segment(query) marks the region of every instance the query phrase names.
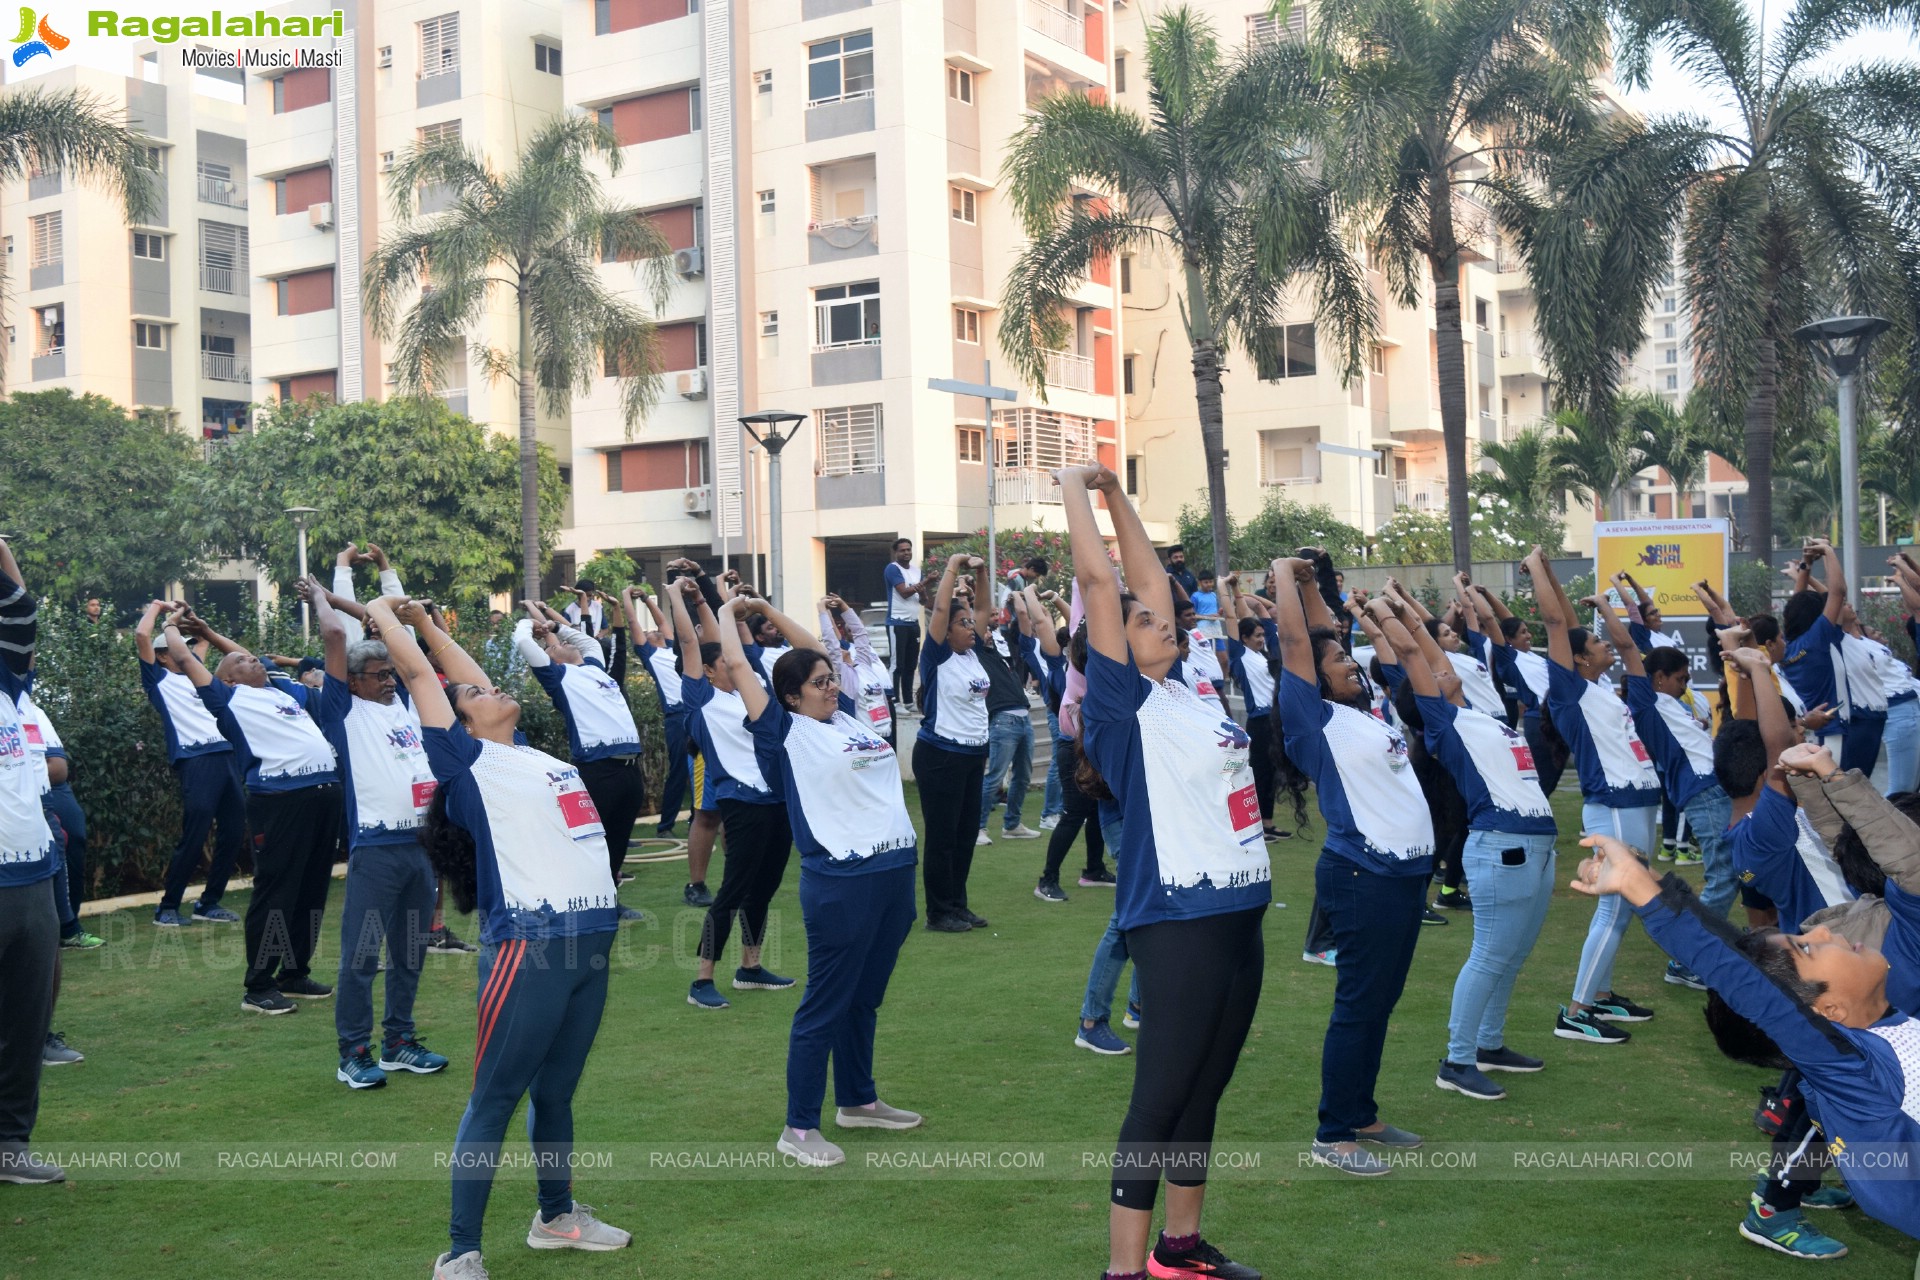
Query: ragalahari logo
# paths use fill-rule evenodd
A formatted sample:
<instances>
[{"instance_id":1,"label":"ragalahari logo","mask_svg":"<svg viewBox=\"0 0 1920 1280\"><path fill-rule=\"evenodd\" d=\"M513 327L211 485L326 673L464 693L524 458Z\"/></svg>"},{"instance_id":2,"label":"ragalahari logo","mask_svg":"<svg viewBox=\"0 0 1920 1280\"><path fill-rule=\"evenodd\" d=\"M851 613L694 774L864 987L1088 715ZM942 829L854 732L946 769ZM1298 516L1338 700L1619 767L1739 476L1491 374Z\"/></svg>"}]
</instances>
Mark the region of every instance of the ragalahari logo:
<instances>
[{"instance_id":1,"label":"ragalahari logo","mask_svg":"<svg viewBox=\"0 0 1920 1280\"><path fill-rule=\"evenodd\" d=\"M18 33L12 41L16 46L12 55L12 61L16 68L23 67L32 57L44 55L51 58L54 52L66 49L72 41L53 29L45 16L36 17L34 9L24 6L19 9L20 23Z\"/></svg>"}]
</instances>

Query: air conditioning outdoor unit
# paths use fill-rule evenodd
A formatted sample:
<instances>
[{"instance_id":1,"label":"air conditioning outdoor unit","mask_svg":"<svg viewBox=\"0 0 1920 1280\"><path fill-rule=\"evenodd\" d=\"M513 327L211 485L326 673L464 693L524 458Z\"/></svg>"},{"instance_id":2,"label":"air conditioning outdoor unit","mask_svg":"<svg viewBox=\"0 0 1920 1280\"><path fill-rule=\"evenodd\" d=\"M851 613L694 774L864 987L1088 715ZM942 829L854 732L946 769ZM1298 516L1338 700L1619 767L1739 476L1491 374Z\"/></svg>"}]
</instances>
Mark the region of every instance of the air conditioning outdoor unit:
<instances>
[{"instance_id":1,"label":"air conditioning outdoor unit","mask_svg":"<svg viewBox=\"0 0 1920 1280\"><path fill-rule=\"evenodd\" d=\"M334 226L334 206L332 202L319 202L309 206L310 222L313 228L325 230Z\"/></svg>"},{"instance_id":2,"label":"air conditioning outdoor unit","mask_svg":"<svg viewBox=\"0 0 1920 1280\"><path fill-rule=\"evenodd\" d=\"M704 254L702 248L694 247L675 251L673 255L674 270L684 278L692 279L704 275Z\"/></svg>"},{"instance_id":3,"label":"air conditioning outdoor unit","mask_svg":"<svg viewBox=\"0 0 1920 1280\"><path fill-rule=\"evenodd\" d=\"M705 370L694 370L678 374L677 385L678 394L689 400L701 400L706 398L708 392L707 375Z\"/></svg>"},{"instance_id":4,"label":"air conditioning outdoor unit","mask_svg":"<svg viewBox=\"0 0 1920 1280\"><path fill-rule=\"evenodd\" d=\"M686 512L693 515L707 515L711 513L711 490L709 485L687 489L682 496Z\"/></svg>"}]
</instances>

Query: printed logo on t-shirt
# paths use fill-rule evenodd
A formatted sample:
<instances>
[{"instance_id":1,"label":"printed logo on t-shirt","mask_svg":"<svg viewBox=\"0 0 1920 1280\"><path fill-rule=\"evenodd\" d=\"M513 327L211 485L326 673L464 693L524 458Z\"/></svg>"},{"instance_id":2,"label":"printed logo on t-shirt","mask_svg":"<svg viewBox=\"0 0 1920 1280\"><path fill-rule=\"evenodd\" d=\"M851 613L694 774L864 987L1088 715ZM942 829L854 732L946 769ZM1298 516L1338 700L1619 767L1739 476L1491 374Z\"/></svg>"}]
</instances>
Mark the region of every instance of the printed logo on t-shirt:
<instances>
[{"instance_id":1,"label":"printed logo on t-shirt","mask_svg":"<svg viewBox=\"0 0 1920 1280\"><path fill-rule=\"evenodd\" d=\"M288 695L281 698L272 700L270 704L273 713L284 717L297 719L306 714L301 706Z\"/></svg>"},{"instance_id":2,"label":"printed logo on t-shirt","mask_svg":"<svg viewBox=\"0 0 1920 1280\"><path fill-rule=\"evenodd\" d=\"M863 728L856 726L842 747L842 753L851 757L849 764L856 771L867 769L877 763L883 758L892 754L892 749L885 740L870 734Z\"/></svg>"},{"instance_id":3,"label":"printed logo on t-shirt","mask_svg":"<svg viewBox=\"0 0 1920 1280\"><path fill-rule=\"evenodd\" d=\"M388 745L392 747L396 757L410 757L424 750L420 736L410 723L389 730L385 735Z\"/></svg>"},{"instance_id":4,"label":"printed logo on t-shirt","mask_svg":"<svg viewBox=\"0 0 1920 1280\"><path fill-rule=\"evenodd\" d=\"M18 725L12 724L0 724L0 758L23 759L27 753L24 738Z\"/></svg>"},{"instance_id":5,"label":"printed logo on t-shirt","mask_svg":"<svg viewBox=\"0 0 1920 1280\"><path fill-rule=\"evenodd\" d=\"M1388 763L1395 771L1404 770L1410 763L1409 749L1405 738L1397 730L1389 726Z\"/></svg>"},{"instance_id":6,"label":"printed logo on t-shirt","mask_svg":"<svg viewBox=\"0 0 1920 1280\"><path fill-rule=\"evenodd\" d=\"M984 678L969 681L968 689L971 696L980 700L984 701L991 687L990 681Z\"/></svg>"}]
</instances>

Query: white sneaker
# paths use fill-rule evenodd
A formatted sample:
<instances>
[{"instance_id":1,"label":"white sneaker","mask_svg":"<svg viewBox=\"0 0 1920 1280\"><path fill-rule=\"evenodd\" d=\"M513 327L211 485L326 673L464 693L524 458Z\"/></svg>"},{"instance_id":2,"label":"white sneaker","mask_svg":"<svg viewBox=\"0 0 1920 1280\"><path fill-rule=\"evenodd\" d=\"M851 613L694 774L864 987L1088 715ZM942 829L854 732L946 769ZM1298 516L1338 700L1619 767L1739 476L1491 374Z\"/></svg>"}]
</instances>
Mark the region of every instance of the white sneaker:
<instances>
[{"instance_id":1,"label":"white sneaker","mask_svg":"<svg viewBox=\"0 0 1920 1280\"><path fill-rule=\"evenodd\" d=\"M558 1249L567 1248L594 1251L610 1251L627 1247L631 1241L630 1233L600 1221L594 1215L590 1207L576 1201L571 1210L549 1221L543 1221L541 1211L536 1211L527 1239L529 1247L540 1249Z\"/></svg>"},{"instance_id":2,"label":"white sneaker","mask_svg":"<svg viewBox=\"0 0 1920 1280\"><path fill-rule=\"evenodd\" d=\"M1002 834L1003 838L1023 840L1038 839L1041 833L1022 824L1013 828L1004 830Z\"/></svg>"},{"instance_id":3,"label":"white sneaker","mask_svg":"<svg viewBox=\"0 0 1920 1280\"><path fill-rule=\"evenodd\" d=\"M433 1280L490 1280L483 1265L480 1252L474 1249L455 1257L450 1253L441 1254L434 1265Z\"/></svg>"},{"instance_id":4,"label":"white sneaker","mask_svg":"<svg viewBox=\"0 0 1920 1280\"><path fill-rule=\"evenodd\" d=\"M820 1130L797 1131L785 1126L776 1145L777 1151L804 1165L815 1167L829 1167L843 1163L845 1159L844 1151L826 1139Z\"/></svg>"},{"instance_id":5,"label":"white sneaker","mask_svg":"<svg viewBox=\"0 0 1920 1280\"><path fill-rule=\"evenodd\" d=\"M1044 831L1050 831L1055 829L1059 826L1061 819L1061 815L1055 814L1044 817L1040 823L1040 829Z\"/></svg>"},{"instance_id":6,"label":"white sneaker","mask_svg":"<svg viewBox=\"0 0 1920 1280\"><path fill-rule=\"evenodd\" d=\"M981 829L978 834L976 841L976 846L987 846L993 843L989 837L985 829Z\"/></svg>"},{"instance_id":7,"label":"white sneaker","mask_svg":"<svg viewBox=\"0 0 1920 1280\"><path fill-rule=\"evenodd\" d=\"M923 1117L916 1113L891 1107L877 1099L871 1108L836 1108L836 1126L843 1128L874 1128L900 1130L916 1128L922 1123Z\"/></svg>"}]
</instances>

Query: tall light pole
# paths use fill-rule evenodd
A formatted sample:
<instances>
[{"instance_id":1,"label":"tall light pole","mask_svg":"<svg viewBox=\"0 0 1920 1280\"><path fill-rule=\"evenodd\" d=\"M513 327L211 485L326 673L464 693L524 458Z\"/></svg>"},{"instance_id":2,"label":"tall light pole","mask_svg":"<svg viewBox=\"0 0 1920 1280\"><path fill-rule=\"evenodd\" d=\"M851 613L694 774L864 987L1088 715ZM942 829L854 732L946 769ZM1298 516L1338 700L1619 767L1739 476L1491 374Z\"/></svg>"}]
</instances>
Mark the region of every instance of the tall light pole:
<instances>
[{"instance_id":1,"label":"tall light pole","mask_svg":"<svg viewBox=\"0 0 1920 1280\"><path fill-rule=\"evenodd\" d=\"M1860 502L1857 418L1857 373L1871 340L1890 327L1890 321L1875 315L1835 316L1797 328L1794 336L1809 344L1838 381L1842 515L1842 558L1850 592L1858 592L1861 582L1860 547Z\"/></svg>"},{"instance_id":2,"label":"tall light pole","mask_svg":"<svg viewBox=\"0 0 1920 1280\"><path fill-rule=\"evenodd\" d=\"M741 417L737 420L769 454L769 482L770 553L771 559L769 597L776 609L785 610L783 594L781 452L797 431L798 425L806 420L806 415L788 411L771 410Z\"/></svg>"},{"instance_id":3,"label":"tall light pole","mask_svg":"<svg viewBox=\"0 0 1920 1280\"><path fill-rule=\"evenodd\" d=\"M318 513L316 507L288 507L284 513L294 519L297 530L299 578L303 581L308 577L307 546L307 521L310 516ZM301 605L302 631L303 643L310 643L310 604L303 598Z\"/></svg>"},{"instance_id":4,"label":"tall light pole","mask_svg":"<svg viewBox=\"0 0 1920 1280\"><path fill-rule=\"evenodd\" d=\"M991 361L983 361L982 383L969 383L954 379L928 379L928 389L963 396L978 396L983 402L985 420L986 512L987 551L985 571L986 585L985 601L989 611L999 606L998 592L1001 582L996 542L995 499L995 476L996 444L994 435L993 406L995 401L1014 401L1018 395L1017 389L993 386L991 380Z\"/></svg>"}]
</instances>

